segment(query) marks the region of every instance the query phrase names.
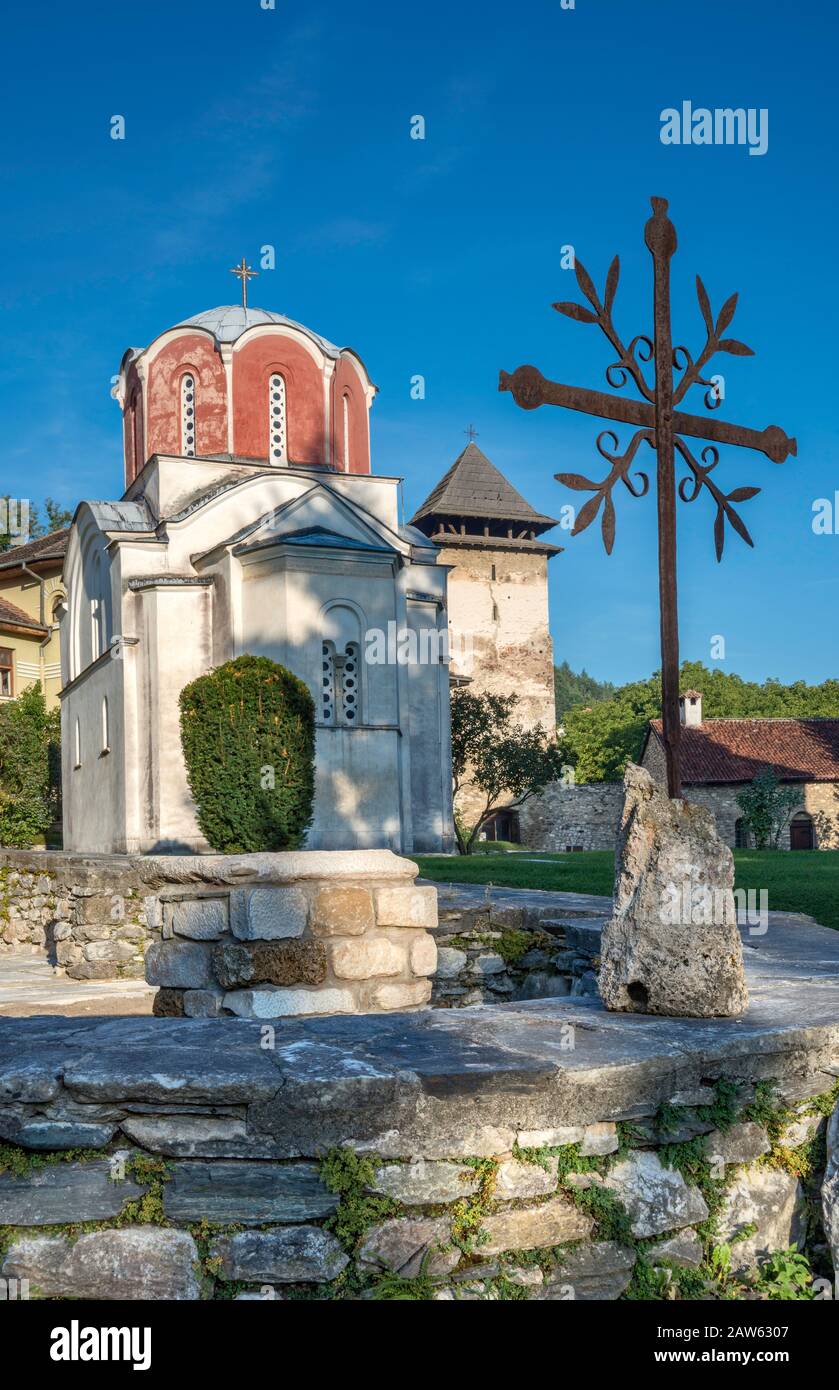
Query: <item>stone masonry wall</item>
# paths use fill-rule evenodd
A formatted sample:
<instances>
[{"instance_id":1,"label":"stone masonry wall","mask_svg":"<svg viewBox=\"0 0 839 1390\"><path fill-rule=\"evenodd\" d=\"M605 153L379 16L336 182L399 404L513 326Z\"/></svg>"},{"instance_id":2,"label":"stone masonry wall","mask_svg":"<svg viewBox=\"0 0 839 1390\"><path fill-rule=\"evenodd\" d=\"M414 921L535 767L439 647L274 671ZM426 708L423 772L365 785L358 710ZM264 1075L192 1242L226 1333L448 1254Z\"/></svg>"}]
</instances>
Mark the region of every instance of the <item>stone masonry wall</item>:
<instances>
[{"instance_id":1,"label":"stone masonry wall","mask_svg":"<svg viewBox=\"0 0 839 1390\"><path fill-rule=\"evenodd\" d=\"M577 850L612 850L616 843L623 804L623 787L621 783L597 783L568 786L556 782L548 785L542 795L528 798L519 810L521 844L527 848L549 852L563 852Z\"/></svg>"},{"instance_id":2,"label":"stone masonry wall","mask_svg":"<svg viewBox=\"0 0 839 1390\"><path fill-rule=\"evenodd\" d=\"M685 1030L655 1053L656 1028L600 1033L594 1055L583 1050L597 1023L591 1016L574 1045L574 1018L530 1004L517 1013L492 1010L501 1030L489 1034L477 1015L457 1014L457 1028L440 1028L432 1015L285 1023L267 1045L264 1025L216 1020L0 1020L0 1270L8 1297L122 1300L276 1299L613 1300L623 1296L681 1299L769 1296L765 1263L772 1252L805 1248L813 1277L831 1278L829 1249L819 1222L826 1119L835 1103L839 1054L835 1026L726 1046L718 1032L714 1061L700 1039L692 1052ZM711 1256L718 1246L730 1247L730 1268L721 1275Z\"/></svg>"},{"instance_id":3,"label":"stone masonry wall","mask_svg":"<svg viewBox=\"0 0 839 1390\"><path fill-rule=\"evenodd\" d=\"M155 1012L207 1017L222 1013L264 1017L304 1013L371 1011L417 1007L428 1001L437 952L428 928L436 925L436 890L415 885L416 865L385 850L226 856L84 856L68 852L0 851L0 950L44 954L71 978L93 980L144 975L159 988Z\"/></svg>"},{"instance_id":4,"label":"stone masonry wall","mask_svg":"<svg viewBox=\"0 0 839 1390\"><path fill-rule=\"evenodd\" d=\"M623 803L622 783L593 783L570 786L552 782L540 797L530 797L518 811L522 845L530 849L548 852L613 849L616 844ZM792 812L806 811L813 819L816 849L839 849L839 783L821 783L794 784L800 796ZM743 789L738 785L692 785L685 788L685 799L709 808L714 815L720 837L731 847L735 847L735 823L743 815L736 796ZM659 782L664 780L664 766L659 744L650 739L643 764ZM779 848L788 850L791 844L788 823L781 835Z\"/></svg>"},{"instance_id":5,"label":"stone masonry wall","mask_svg":"<svg viewBox=\"0 0 839 1390\"><path fill-rule=\"evenodd\" d=\"M160 987L153 1006L156 1015L210 1017L226 1014L255 1020L319 1014L372 1013L421 1007L428 1002L438 954L430 929L437 925L437 900L435 887L415 885L416 865L385 850L368 851L304 852L239 857L262 861L262 871L246 886L215 890L207 885L202 894L163 902L163 940L151 946L146 955L146 980ZM208 879L215 872L209 860Z\"/></svg>"},{"instance_id":6,"label":"stone masonry wall","mask_svg":"<svg viewBox=\"0 0 839 1390\"><path fill-rule=\"evenodd\" d=\"M90 980L143 976L145 947L161 936L161 914L158 896L137 871L135 861L113 857L98 858L44 851L0 850L0 952L44 955L73 979Z\"/></svg>"},{"instance_id":7,"label":"stone masonry wall","mask_svg":"<svg viewBox=\"0 0 839 1390\"><path fill-rule=\"evenodd\" d=\"M462 1008L474 1005L544 998L596 996L601 931L609 905L594 898L569 913L566 896L536 892L505 895L496 891L442 886L438 887L438 924L432 931L437 944L437 968L432 981L432 1006L439 1008Z\"/></svg>"}]
</instances>

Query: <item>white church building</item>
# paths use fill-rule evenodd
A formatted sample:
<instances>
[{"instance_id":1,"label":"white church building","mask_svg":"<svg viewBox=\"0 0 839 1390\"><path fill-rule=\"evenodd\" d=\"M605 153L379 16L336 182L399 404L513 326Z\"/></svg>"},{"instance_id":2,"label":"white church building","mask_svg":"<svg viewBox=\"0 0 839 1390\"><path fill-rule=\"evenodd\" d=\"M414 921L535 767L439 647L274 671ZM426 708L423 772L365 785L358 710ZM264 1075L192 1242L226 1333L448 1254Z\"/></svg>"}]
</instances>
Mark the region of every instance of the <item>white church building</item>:
<instances>
[{"instance_id":1,"label":"white church building","mask_svg":"<svg viewBox=\"0 0 839 1390\"><path fill-rule=\"evenodd\" d=\"M179 734L179 692L192 679L243 653L268 656L307 682L316 704L316 797L308 848L388 847L404 853L448 849L452 843L448 668L445 657L447 571L432 540L399 520L399 479L371 475L369 412L376 391L359 356L279 314L242 306L216 308L169 328L145 348L126 351L114 393L122 408L126 489L120 502L81 502L75 515L66 558L67 610L62 622L62 731L64 848L84 852L188 852L205 850L186 779Z\"/></svg>"}]
</instances>

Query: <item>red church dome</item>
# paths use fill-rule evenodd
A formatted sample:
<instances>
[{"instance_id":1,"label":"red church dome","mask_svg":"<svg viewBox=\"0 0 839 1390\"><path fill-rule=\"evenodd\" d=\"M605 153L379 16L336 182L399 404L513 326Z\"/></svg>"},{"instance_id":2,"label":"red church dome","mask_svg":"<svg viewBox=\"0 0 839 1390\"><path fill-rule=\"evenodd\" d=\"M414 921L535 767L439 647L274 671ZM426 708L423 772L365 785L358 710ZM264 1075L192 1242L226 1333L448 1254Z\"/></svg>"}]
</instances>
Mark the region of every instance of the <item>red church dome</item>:
<instances>
[{"instance_id":1,"label":"red church dome","mask_svg":"<svg viewBox=\"0 0 839 1390\"><path fill-rule=\"evenodd\" d=\"M204 311L163 332L145 349L129 349L124 356L114 394L123 410L126 488L130 485L153 454L190 458L228 458L275 467L322 467L354 473L370 473L369 410L376 391L359 356L349 348L340 348L306 327L278 313L249 306L227 305Z\"/></svg>"}]
</instances>

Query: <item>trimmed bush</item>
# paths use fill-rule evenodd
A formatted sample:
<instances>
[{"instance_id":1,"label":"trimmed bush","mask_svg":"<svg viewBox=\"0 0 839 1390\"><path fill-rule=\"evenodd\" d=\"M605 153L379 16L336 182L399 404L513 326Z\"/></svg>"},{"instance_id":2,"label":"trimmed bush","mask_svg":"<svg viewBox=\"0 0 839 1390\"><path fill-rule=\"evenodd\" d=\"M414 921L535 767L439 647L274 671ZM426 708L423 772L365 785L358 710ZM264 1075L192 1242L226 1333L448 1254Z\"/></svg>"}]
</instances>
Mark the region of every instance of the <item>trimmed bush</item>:
<instances>
[{"instance_id":1,"label":"trimmed bush","mask_svg":"<svg viewBox=\"0 0 839 1390\"><path fill-rule=\"evenodd\" d=\"M246 655L224 664L186 686L179 695L181 738L191 792L196 804L199 827L213 849L225 853L272 851L299 848L311 822L314 793L314 703L306 684L280 665L264 657Z\"/></svg>"},{"instance_id":2,"label":"trimmed bush","mask_svg":"<svg viewBox=\"0 0 839 1390\"><path fill-rule=\"evenodd\" d=\"M58 710L47 711L40 684L36 683L22 692L18 699L0 704L0 844L7 847L27 848L44 843L46 833L57 815L59 804L59 770L60 718Z\"/></svg>"}]
</instances>

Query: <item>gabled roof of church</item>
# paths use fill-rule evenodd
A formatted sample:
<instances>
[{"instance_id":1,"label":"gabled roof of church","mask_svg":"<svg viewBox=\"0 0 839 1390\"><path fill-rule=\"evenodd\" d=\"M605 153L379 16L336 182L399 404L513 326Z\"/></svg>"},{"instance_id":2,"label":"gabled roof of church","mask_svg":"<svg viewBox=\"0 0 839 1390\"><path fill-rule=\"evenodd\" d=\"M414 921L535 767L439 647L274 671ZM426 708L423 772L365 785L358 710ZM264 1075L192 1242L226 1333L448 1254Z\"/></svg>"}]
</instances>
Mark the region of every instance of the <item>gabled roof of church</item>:
<instances>
[{"instance_id":1,"label":"gabled roof of church","mask_svg":"<svg viewBox=\"0 0 839 1390\"><path fill-rule=\"evenodd\" d=\"M275 538L278 543L325 548L353 549L381 553L389 549L383 545L378 546L354 537L347 536L326 528L317 526L311 526L281 535Z\"/></svg>"},{"instance_id":2,"label":"gabled roof of church","mask_svg":"<svg viewBox=\"0 0 839 1390\"><path fill-rule=\"evenodd\" d=\"M471 440L412 518L412 524L435 517L465 517L517 524L539 533L557 524L555 519L539 513L532 507Z\"/></svg>"}]
</instances>

